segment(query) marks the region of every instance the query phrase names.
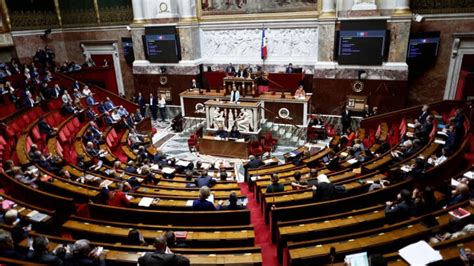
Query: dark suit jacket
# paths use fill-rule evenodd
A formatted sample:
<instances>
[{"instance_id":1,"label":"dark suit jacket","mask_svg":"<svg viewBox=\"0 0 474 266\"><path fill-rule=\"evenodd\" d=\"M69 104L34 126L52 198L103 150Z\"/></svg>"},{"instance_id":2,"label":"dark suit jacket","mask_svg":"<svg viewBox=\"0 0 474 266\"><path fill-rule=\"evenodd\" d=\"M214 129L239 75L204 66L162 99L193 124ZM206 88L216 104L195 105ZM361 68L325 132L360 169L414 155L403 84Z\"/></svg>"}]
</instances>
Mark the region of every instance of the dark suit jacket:
<instances>
[{"instance_id":1,"label":"dark suit jacket","mask_svg":"<svg viewBox=\"0 0 474 266\"><path fill-rule=\"evenodd\" d=\"M210 187L214 185L215 181L210 177L208 176L204 176L206 177L200 177L196 179L195 178L195 182L196 186L200 188L204 186Z\"/></svg>"},{"instance_id":2,"label":"dark suit jacket","mask_svg":"<svg viewBox=\"0 0 474 266\"><path fill-rule=\"evenodd\" d=\"M44 263L50 265L55 265L60 266L58 265L63 265L63 261L57 256L53 254L49 253L36 254L35 252L30 252L28 255L28 259L37 263Z\"/></svg>"},{"instance_id":3,"label":"dark suit jacket","mask_svg":"<svg viewBox=\"0 0 474 266\"><path fill-rule=\"evenodd\" d=\"M262 161L259 159L255 159L250 161L243 167L247 169L252 169L259 168L259 167L264 165Z\"/></svg>"},{"instance_id":4,"label":"dark suit jacket","mask_svg":"<svg viewBox=\"0 0 474 266\"><path fill-rule=\"evenodd\" d=\"M140 108L144 107L146 103L145 104L145 99L142 95L141 97L137 97L137 104L138 104Z\"/></svg>"},{"instance_id":5,"label":"dark suit jacket","mask_svg":"<svg viewBox=\"0 0 474 266\"><path fill-rule=\"evenodd\" d=\"M334 196L335 192L335 187L332 183L322 182L318 182L317 186L316 184L317 189L313 194L313 199L318 201L323 200L328 200L332 198Z\"/></svg>"},{"instance_id":6,"label":"dark suit jacket","mask_svg":"<svg viewBox=\"0 0 474 266\"><path fill-rule=\"evenodd\" d=\"M402 202L391 206L387 206L385 209L385 214L388 219L395 219L400 220L408 218L412 216L416 213L416 206L414 202L412 201L404 201Z\"/></svg>"},{"instance_id":7,"label":"dark suit jacket","mask_svg":"<svg viewBox=\"0 0 474 266\"><path fill-rule=\"evenodd\" d=\"M198 199L193 201L193 210L202 211L211 211L216 210L215 205L210 202L206 200L205 200Z\"/></svg>"},{"instance_id":8,"label":"dark suit jacket","mask_svg":"<svg viewBox=\"0 0 474 266\"><path fill-rule=\"evenodd\" d=\"M190 261L185 257L180 255L172 254L165 254L157 252L148 252L143 256L138 259L138 264L141 266L186 266L190 265Z\"/></svg>"},{"instance_id":9,"label":"dark suit jacket","mask_svg":"<svg viewBox=\"0 0 474 266\"><path fill-rule=\"evenodd\" d=\"M106 264L105 260L103 259L93 260L87 257L80 256L76 255L77 256L67 256L65 260L67 262L64 264L68 265L73 266L105 266Z\"/></svg>"},{"instance_id":10,"label":"dark suit jacket","mask_svg":"<svg viewBox=\"0 0 474 266\"><path fill-rule=\"evenodd\" d=\"M50 134L51 134L53 130L51 126L46 122L44 121L40 121L38 124L39 130L41 133Z\"/></svg>"}]
</instances>

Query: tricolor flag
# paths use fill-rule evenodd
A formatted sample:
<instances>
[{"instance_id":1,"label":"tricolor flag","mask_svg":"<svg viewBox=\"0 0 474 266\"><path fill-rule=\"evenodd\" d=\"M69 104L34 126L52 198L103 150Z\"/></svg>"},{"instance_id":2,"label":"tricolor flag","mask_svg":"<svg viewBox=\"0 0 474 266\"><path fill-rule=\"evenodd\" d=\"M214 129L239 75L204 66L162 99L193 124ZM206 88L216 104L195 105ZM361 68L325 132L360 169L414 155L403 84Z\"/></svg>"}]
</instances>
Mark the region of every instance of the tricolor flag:
<instances>
[{"instance_id":1,"label":"tricolor flag","mask_svg":"<svg viewBox=\"0 0 474 266\"><path fill-rule=\"evenodd\" d=\"M263 28L262 30L262 34L261 51L261 59L264 60L267 58L268 51L267 46L267 40L265 34L265 28Z\"/></svg>"}]
</instances>

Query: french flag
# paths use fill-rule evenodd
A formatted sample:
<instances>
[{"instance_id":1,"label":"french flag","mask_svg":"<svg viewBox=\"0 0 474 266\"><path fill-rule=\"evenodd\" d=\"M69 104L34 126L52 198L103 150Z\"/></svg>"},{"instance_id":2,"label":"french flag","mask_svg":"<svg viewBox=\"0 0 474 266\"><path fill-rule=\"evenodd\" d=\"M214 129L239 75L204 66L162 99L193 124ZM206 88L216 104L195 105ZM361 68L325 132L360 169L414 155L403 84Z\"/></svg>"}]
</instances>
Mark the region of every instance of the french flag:
<instances>
[{"instance_id":1,"label":"french flag","mask_svg":"<svg viewBox=\"0 0 474 266\"><path fill-rule=\"evenodd\" d=\"M268 53L267 44L267 40L265 34L265 30L263 27L262 31L262 35L261 50L261 59L264 60L267 58Z\"/></svg>"}]
</instances>

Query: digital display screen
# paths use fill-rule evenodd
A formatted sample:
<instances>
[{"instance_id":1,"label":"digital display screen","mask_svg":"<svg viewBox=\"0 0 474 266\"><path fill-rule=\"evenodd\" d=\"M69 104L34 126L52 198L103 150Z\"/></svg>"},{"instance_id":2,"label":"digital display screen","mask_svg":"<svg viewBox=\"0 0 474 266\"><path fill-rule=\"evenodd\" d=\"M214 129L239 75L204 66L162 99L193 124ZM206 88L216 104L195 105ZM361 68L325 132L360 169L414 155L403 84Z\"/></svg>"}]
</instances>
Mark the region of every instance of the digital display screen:
<instances>
[{"instance_id":1,"label":"digital display screen","mask_svg":"<svg viewBox=\"0 0 474 266\"><path fill-rule=\"evenodd\" d=\"M124 57L127 62L132 64L135 59L134 58L134 54L133 43L132 38L122 38L122 45L124 53Z\"/></svg>"},{"instance_id":2,"label":"digital display screen","mask_svg":"<svg viewBox=\"0 0 474 266\"><path fill-rule=\"evenodd\" d=\"M337 46L337 57L339 65L381 65L384 60L387 47L387 39L386 20L362 20L360 21L345 21L341 22L341 29L338 35Z\"/></svg>"},{"instance_id":3,"label":"digital display screen","mask_svg":"<svg viewBox=\"0 0 474 266\"><path fill-rule=\"evenodd\" d=\"M410 37L408 48L407 61L409 64L412 63L432 61L436 59L438 53L440 42L440 32L426 32L422 33L412 33Z\"/></svg>"},{"instance_id":4,"label":"digital display screen","mask_svg":"<svg viewBox=\"0 0 474 266\"><path fill-rule=\"evenodd\" d=\"M145 50L146 55L148 60L153 63L178 63L181 58L180 52L179 37L176 33L176 27L153 27L151 28L145 28L144 44Z\"/></svg>"}]
</instances>

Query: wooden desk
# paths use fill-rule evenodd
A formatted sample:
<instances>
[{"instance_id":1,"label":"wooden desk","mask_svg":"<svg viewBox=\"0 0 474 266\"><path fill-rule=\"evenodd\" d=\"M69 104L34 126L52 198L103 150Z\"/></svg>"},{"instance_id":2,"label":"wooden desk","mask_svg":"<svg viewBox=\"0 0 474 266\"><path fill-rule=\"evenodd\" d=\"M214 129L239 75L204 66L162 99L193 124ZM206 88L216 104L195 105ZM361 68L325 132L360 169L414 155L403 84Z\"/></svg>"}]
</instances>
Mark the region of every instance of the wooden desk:
<instances>
[{"instance_id":1,"label":"wooden desk","mask_svg":"<svg viewBox=\"0 0 474 266\"><path fill-rule=\"evenodd\" d=\"M248 158L249 155L248 148L249 143L247 141L245 142L229 141L225 140L219 140L214 137L205 136L199 140L200 153L208 155L236 158Z\"/></svg>"},{"instance_id":2,"label":"wooden desk","mask_svg":"<svg viewBox=\"0 0 474 266\"><path fill-rule=\"evenodd\" d=\"M241 101L252 102L263 102L263 106L265 107L264 118L272 122L282 124L287 124L305 126L308 124L308 117L309 107L311 104L311 97L307 96L303 99L296 99L292 96L287 94L285 98L281 98L281 94L264 93L256 97L247 96L246 98L241 95ZM214 99L229 100L229 96L225 94L223 90L219 92L212 90L211 91L200 94L196 91L185 91L180 94L182 113L184 117L200 118L204 119L206 115L204 107L204 103L210 99ZM289 115L287 117L281 117L279 114L281 109L288 109L281 112Z\"/></svg>"}]
</instances>

